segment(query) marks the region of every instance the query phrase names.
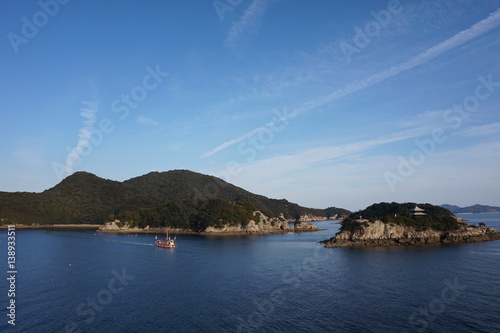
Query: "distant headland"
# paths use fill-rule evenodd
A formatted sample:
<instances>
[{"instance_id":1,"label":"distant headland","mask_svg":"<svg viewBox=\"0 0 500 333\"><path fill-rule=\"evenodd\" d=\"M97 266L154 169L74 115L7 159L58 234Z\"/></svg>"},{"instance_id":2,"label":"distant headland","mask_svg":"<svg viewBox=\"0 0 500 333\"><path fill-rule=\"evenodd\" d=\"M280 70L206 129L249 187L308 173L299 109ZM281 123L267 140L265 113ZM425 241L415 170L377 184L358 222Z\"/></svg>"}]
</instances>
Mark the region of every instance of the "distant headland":
<instances>
[{"instance_id":1,"label":"distant headland","mask_svg":"<svg viewBox=\"0 0 500 333\"><path fill-rule=\"evenodd\" d=\"M454 205L444 204L440 206L447 209L452 213L455 214L471 214L492 213L500 213L500 207L476 204L471 206L463 207L456 206Z\"/></svg>"}]
</instances>

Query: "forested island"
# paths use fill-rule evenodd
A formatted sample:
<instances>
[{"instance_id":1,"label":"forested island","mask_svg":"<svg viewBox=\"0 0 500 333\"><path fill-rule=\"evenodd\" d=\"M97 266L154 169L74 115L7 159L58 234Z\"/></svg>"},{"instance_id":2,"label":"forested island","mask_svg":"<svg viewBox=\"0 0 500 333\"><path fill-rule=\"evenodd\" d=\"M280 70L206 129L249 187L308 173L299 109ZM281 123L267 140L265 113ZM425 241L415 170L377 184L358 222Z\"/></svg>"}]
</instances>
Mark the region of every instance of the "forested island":
<instances>
[{"instance_id":1,"label":"forested island","mask_svg":"<svg viewBox=\"0 0 500 333\"><path fill-rule=\"evenodd\" d=\"M153 172L121 182L105 179L86 172L78 172L69 176L52 188L40 193L16 192L17 193L0 192L0 224L18 224L36 226L61 225L103 225L102 230L113 231L160 229L174 229L179 231L201 233L220 231L239 233L270 232L284 230L285 222L301 222L332 219L341 219L352 213L345 209L333 207L323 209L307 208L283 199L271 199L264 196L255 194L226 182L222 179L186 170L174 170L166 172ZM296 223L297 230L306 230L311 229L307 224ZM112 228L109 222L114 222Z\"/></svg>"},{"instance_id":2,"label":"forested island","mask_svg":"<svg viewBox=\"0 0 500 333\"><path fill-rule=\"evenodd\" d=\"M477 225L470 225L453 214L446 208L429 204L399 203L392 202L373 204L365 209L351 214L341 222L341 227L338 233L330 239L323 241L326 247L363 247L397 245L442 244L498 240L500 239L500 232L481 223Z\"/></svg>"}]
</instances>

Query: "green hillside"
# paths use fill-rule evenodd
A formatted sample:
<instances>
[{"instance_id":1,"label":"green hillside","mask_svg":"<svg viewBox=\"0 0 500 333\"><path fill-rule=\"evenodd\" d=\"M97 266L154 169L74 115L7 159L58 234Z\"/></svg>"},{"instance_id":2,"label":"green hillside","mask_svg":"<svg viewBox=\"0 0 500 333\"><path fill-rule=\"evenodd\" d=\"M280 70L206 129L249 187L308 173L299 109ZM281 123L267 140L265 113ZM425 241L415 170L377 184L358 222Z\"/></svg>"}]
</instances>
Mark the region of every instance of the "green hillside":
<instances>
[{"instance_id":1,"label":"green hillside","mask_svg":"<svg viewBox=\"0 0 500 333\"><path fill-rule=\"evenodd\" d=\"M242 202L250 204L268 216L273 217L277 217L283 214L285 218L296 219L305 214L328 217L337 215L346 216L350 213L348 210L332 207L325 209L316 209L303 207L283 199L271 199L261 195L254 194L250 192L226 182L218 178L186 170L175 170L166 172L153 172L126 181L123 183L162 199L169 201L183 199L193 200L195 204L203 205L204 201L211 199L221 199L236 202Z\"/></svg>"},{"instance_id":2,"label":"green hillside","mask_svg":"<svg viewBox=\"0 0 500 333\"><path fill-rule=\"evenodd\" d=\"M109 220L127 215L142 216L141 220L136 218L138 224L143 224L154 216L153 211L161 212L161 219L174 215L180 202L184 210L188 208L189 214L184 213L183 218L185 222L187 217L203 220L202 213L210 217L211 209L231 212L231 216L240 216L241 211L235 213L229 204L241 206L247 211L252 207L271 217L277 217L283 214L285 218L295 219L305 214L328 217L337 214L348 215L349 211L337 208L321 209L305 208L284 199L277 200L254 194L224 181L218 178L185 170L176 170L161 173L154 172L122 182L103 179L86 172L78 172L69 176L56 186L41 193L15 192L17 193L0 192L0 223L39 224L101 224Z\"/></svg>"},{"instance_id":3,"label":"green hillside","mask_svg":"<svg viewBox=\"0 0 500 333\"><path fill-rule=\"evenodd\" d=\"M158 200L139 190L119 182L103 179L87 172L78 172L70 176L54 187L41 193L12 193L0 192L0 218L7 219L9 223L38 224L101 224L112 215L123 209L137 209L144 206L149 206L159 203Z\"/></svg>"}]
</instances>

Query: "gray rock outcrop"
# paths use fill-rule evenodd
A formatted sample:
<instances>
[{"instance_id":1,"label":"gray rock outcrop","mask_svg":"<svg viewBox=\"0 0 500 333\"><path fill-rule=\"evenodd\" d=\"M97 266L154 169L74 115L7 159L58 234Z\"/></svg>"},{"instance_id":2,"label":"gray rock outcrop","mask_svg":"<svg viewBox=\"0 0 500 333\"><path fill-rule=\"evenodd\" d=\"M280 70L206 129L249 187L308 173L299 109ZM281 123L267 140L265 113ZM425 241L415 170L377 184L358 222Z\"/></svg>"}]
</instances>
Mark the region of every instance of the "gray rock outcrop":
<instances>
[{"instance_id":1,"label":"gray rock outcrop","mask_svg":"<svg viewBox=\"0 0 500 333\"><path fill-rule=\"evenodd\" d=\"M496 240L500 240L500 231L484 226L470 226L463 223L458 230L440 231L431 229L418 231L413 227L384 223L378 220L373 222L366 220L357 220L359 227L348 230L341 230L335 236L328 240L324 241L326 247L363 247L376 246L399 245L426 244L442 244L472 242Z\"/></svg>"}]
</instances>

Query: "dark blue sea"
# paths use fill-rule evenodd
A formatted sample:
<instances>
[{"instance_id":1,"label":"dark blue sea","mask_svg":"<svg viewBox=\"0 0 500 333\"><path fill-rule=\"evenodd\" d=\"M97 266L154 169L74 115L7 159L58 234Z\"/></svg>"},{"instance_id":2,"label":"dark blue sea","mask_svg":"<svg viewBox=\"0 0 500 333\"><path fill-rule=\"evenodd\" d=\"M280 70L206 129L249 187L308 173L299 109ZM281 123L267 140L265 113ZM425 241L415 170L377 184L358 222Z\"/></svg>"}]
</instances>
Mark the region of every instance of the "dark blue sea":
<instances>
[{"instance_id":1,"label":"dark blue sea","mask_svg":"<svg viewBox=\"0 0 500 333\"><path fill-rule=\"evenodd\" d=\"M176 249L154 248L154 235L101 235L91 231L57 230L16 230L15 326L8 324L9 287L7 260L7 230L0 233L0 261L4 278L0 282L1 332L308 332L500 332L500 241L442 246L420 246L366 249L326 249L318 242L334 235L340 226L331 221L317 223L324 231L298 234L292 233L263 236L209 237L178 235ZM474 223L483 222L500 230L500 214L460 215Z\"/></svg>"}]
</instances>

